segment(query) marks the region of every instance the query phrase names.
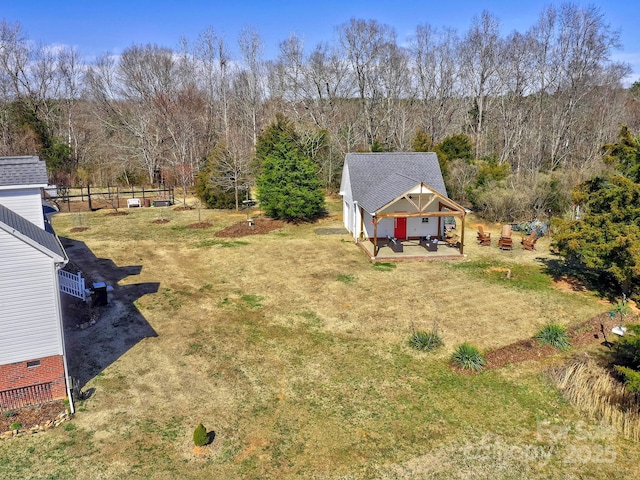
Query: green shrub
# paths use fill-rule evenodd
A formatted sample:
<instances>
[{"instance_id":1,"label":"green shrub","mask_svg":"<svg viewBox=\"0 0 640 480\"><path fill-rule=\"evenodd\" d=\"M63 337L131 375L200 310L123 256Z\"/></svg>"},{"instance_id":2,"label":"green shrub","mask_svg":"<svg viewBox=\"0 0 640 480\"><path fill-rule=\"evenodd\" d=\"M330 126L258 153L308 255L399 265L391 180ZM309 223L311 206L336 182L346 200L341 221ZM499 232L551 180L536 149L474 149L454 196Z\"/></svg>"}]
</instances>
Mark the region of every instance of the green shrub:
<instances>
[{"instance_id":1,"label":"green shrub","mask_svg":"<svg viewBox=\"0 0 640 480\"><path fill-rule=\"evenodd\" d=\"M564 326L556 324L547 324L533 337L537 339L543 344L548 345L561 350L565 350L569 348L570 344L566 328Z\"/></svg>"},{"instance_id":2,"label":"green shrub","mask_svg":"<svg viewBox=\"0 0 640 480\"><path fill-rule=\"evenodd\" d=\"M628 391L635 393L640 392L640 372L627 367L619 366L615 366L615 370L622 376L625 386Z\"/></svg>"},{"instance_id":3,"label":"green shrub","mask_svg":"<svg viewBox=\"0 0 640 480\"><path fill-rule=\"evenodd\" d=\"M5 418L9 418L12 417L17 416L17 413L15 411L11 410L8 410L4 412L4 416Z\"/></svg>"},{"instance_id":4,"label":"green shrub","mask_svg":"<svg viewBox=\"0 0 640 480\"><path fill-rule=\"evenodd\" d=\"M17 430L21 428L22 426L23 425L19 422L15 422L10 425L10 430Z\"/></svg>"},{"instance_id":5,"label":"green shrub","mask_svg":"<svg viewBox=\"0 0 640 480\"><path fill-rule=\"evenodd\" d=\"M196 446L200 447L209 444L209 437L205 427L201 422L196 428L193 435L193 441Z\"/></svg>"},{"instance_id":6,"label":"green shrub","mask_svg":"<svg viewBox=\"0 0 640 480\"><path fill-rule=\"evenodd\" d=\"M617 339L616 347L611 350L612 362L617 373L621 376L627 390L634 393L640 392L640 324L629 324L625 335Z\"/></svg>"},{"instance_id":7,"label":"green shrub","mask_svg":"<svg viewBox=\"0 0 640 480\"><path fill-rule=\"evenodd\" d=\"M453 364L461 368L476 371L482 370L486 364L486 361L484 357L476 347L466 342L465 342L456 349L452 355L451 360Z\"/></svg>"},{"instance_id":8,"label":"green shrub","mask_svg":"<svg viewBox=\"0 0 640 480\"><path fill-rule=\"evenodd\" d=\"M429 332L423 331L414 331L408 341L409 346L417 350L424 351L432 351L444 345L443 341L435 329Z\"/></svg>"}]
</instances>

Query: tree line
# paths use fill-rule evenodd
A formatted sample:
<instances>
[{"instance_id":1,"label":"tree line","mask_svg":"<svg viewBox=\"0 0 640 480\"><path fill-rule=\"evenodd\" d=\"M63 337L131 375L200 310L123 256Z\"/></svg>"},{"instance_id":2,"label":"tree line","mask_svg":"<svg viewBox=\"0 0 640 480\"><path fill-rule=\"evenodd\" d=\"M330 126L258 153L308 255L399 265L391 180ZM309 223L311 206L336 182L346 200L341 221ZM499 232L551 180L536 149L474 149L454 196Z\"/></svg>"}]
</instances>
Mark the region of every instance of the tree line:
<instances>
[{"instance_id":1,"label":"tree line","mask_svg":"<svg viewBox=\"0 0 640 480\"><path fill-rule=\"evenodd\" d=\"M345 153L353 151L390 151L435 150L439 154L450 198L470 204L486 218L519 221L550 210L558 214L571 206L571 188L606 168L600 147L613 139L623 123L633 130L640 128L640 85L627 90L622 83L631 71L629 65L611 60L613 52L620 47L619 37L597 8L566 4L544 8L528 30L501 35L499 18L486 10L472 20L468 29L462 32L426 24L418 25L408 40L399 42L394 28L374 20L351 19L337 26L335 40L308 47L295 35L280 42L277 57L266 61L259 32L247 27L237 38L237 56L229 43L211 28L191 40L184 38L176 48L154 45L133 45L117 56L106 53L87 65L71 47L54 48L31 41L18 23L0 22L0 155L38 155L47 160L53 182L64 184L137 184L162 182L188 191L198 184L226 206L237 206L255 184L261 168L255 157L258 140L280 113L293 124L299 151L311 160L319 183L330 192L338 188Z\"/></svg>"}]
</instances>

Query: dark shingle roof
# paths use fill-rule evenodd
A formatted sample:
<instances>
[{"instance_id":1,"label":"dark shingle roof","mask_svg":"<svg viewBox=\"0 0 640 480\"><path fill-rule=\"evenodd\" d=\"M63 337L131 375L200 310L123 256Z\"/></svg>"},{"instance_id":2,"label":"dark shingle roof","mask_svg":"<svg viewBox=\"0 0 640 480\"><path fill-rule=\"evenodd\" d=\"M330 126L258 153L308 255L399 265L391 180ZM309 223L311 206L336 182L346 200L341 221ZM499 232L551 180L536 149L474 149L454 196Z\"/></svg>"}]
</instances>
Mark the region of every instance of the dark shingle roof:
<instances>
[{"instance_id":1,"label":"dark shingle roof","mask_svg":"<svg viewBox=\"0 0 640 480\"><path fill-rule=\"evenodd\" d=\"M400 196L418 184L422 183L446 197L446 190L436 154L432 152L390 153L347 153L345 161L349 175L353 198L361 206L370 212L374 212Z\"/></svg>"},{"instance_id":2,"label":"dark shingle roof","mask_svg":"<svg viewBox=\"0 0 640 480\"><path fill-rule=\"evenodd\" d=\"M27 238L34 246L44 252L50 256L54 255L66 259L66 255L55 234L45 231L8 208L0 204L0 228L1 228L13 234L17 233Z\"/></svg>"},{"instance_id":3,"label":"dark shingle roof","mask_svg":"<svg viewBox=\"0 0 640 480\"><path fill-rule=\"evenodd\" d=\"M13 186L34 185L43 186L48 184L48 176L45 161L41 160L36 156L14 156L12 157L0 157L0 186Z\"/></svg>"}]
</instances>

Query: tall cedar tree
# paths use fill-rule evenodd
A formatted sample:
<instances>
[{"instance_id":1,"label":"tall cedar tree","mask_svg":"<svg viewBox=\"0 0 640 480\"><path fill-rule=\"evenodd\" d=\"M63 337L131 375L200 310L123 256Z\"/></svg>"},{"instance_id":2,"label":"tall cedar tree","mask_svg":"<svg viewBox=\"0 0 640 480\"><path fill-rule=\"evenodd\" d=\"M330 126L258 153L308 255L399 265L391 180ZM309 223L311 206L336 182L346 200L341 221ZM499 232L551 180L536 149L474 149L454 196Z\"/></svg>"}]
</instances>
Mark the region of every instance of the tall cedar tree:
<instances>
[{"instance_id":1,"label":"tall cedar tree","mask_svg":"<svg viewBox=\"0 0 640 480\"><path fill-rule=\"evenodd\" d=\"M574 202L584 207L584 215L578 220L558 222L558 228L554 236L554 244L564 257L571 260L576 260L585 266L608 273L626 295L631 294L634 286L633 280L640 275L640 226L637 221L640 216L640 185L625 177L618 175L610 175L591 179L578 186L573 192Z\"/></svg>"},{"instance_id":2,"label":"tall cedar tree","mask_svg":"<svg viewBox=\"0 0 640 480\"><path fill-rule=\"evenodd\" d=\"M299 137L290 122L282 115L277 115L275 123L270 125L258 140L256 147L256 155L260 172L257 180L258 198L261 207L267 215L273 218L296 222L313 220L324 214L325 210L323 193L320 182L317 178L315 164L305 155L300 147Z\"/></svg>"},{"instance_id":3,"label":"tall cedar tree","mask_svg":"<svg viewBox=\"0 0 640 480\"><path fill-rule=\"evenodd\" d=\"M603 158L606 163L613 166L623 175L629 178L635 182L640 184L640 138L634 137L627 126L623 126L618 135L618 142L611 144L605 144L602 149L604 154Z\"/></svg>"}]
</instances>

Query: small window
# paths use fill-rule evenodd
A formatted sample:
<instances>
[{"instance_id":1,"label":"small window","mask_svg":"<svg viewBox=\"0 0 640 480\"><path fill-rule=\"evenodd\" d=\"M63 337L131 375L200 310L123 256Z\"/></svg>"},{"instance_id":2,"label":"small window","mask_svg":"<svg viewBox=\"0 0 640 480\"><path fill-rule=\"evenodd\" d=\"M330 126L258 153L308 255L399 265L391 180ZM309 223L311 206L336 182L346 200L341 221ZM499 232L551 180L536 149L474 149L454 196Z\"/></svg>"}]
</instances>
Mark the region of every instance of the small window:
<instances>
[{"instance_id":1,"label":"small window","mask_svg":"<svg viewBox=\"0 0 640 480\"><path fill-rule=\"evenodd\" d=\"M427 223L429 222L429 218L427 217L423 217L422 219L422 223Z\"/></svg>"},{"instance_id":2,"label":"small window","mask_svg":"<svg viewBox=\"0 0 640 480\"><path fill-rule=\"evenodd\" d=\"M28 361L27 363L27 367L33 367L40 366L40 361L38 360L34 360L36 361Z\"/></svg>"}]
</instances>

